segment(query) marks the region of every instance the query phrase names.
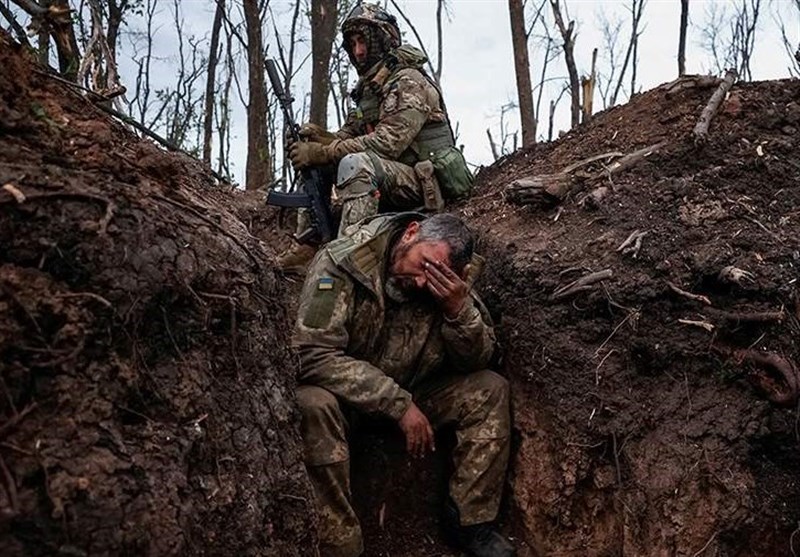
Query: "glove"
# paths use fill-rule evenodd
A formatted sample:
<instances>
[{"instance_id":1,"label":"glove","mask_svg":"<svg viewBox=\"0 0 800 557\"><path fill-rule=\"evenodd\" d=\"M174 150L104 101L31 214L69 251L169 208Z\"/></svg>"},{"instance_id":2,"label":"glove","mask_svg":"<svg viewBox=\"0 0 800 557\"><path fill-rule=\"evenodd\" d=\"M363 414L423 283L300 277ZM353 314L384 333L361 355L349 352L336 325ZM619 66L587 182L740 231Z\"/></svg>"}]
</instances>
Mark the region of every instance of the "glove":
<instances>
[{"instance_id":1,"label":"glove","mask_svg":"<svg viewBox=\"0 0 800 557\"><path fill-rule=\"evenodd\" d=\"M331 162L331 158L324 145L317 142L295 142L290 149L289 156L295 169L298 170L309 167L326 165Z\"/></svg>"},{"instance_id":2,"label":"glove","mask_svg":"<svg viewBox=\"0 0 800 557\"><path fill-rule=\"evenodd\" d=\"M327 145L337 138L333 133L329 132L320 126L312 123L304 123L299 130L299 135L307 141L319 143L323 145Z\"/></svg>"}]
</instances>

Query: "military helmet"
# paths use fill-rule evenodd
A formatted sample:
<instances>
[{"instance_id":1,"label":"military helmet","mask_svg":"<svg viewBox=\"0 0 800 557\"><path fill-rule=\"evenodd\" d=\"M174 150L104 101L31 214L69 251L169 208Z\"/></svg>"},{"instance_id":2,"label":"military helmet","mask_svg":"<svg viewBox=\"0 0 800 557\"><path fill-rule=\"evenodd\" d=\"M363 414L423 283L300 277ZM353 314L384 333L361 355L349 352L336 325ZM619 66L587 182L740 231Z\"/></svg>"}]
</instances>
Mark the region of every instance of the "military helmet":
<instances>
[{"instance_id":1,"label":"military helmet","mask_svg":"<svg viewBox=\"0 0 800 557\"><path fill-rule=\"evenodd\" d=\"M343 47L348 54L350 59L360 74L362 74L379 61L391 50L400 46L401 42L400 32L396 18L375 4L358 3L350 12L342 24ZM349 40L350 36L356 33L362 35L368 46L368 58L360 63L356 61L350 47Z\"/></svg>"}]
</instances>

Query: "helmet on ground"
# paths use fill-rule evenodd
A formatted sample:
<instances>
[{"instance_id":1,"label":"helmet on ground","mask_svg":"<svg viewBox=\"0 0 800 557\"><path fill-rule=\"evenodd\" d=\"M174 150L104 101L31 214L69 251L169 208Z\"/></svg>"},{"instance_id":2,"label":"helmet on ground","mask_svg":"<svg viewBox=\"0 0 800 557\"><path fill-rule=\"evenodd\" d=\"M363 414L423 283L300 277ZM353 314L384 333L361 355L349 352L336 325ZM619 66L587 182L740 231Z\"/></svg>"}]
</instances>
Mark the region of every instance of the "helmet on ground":
<instances>
[{"instance_id":1,"label":"helmet on ground","mask_svg":"<svg viewBox=\"0 0 800 557\"><path fill-rule=\"evenodd\" d=\"M401 45L401 37L396 18L376 4L359 3L352 9L343 22L341 30L343 38L343 46L356 69L361 75L382 59L391 50ZM350 37L355 34L361 34L367 46L367 58L360 63L355 59L349 41Z\"/></svg>"}]
</instances>

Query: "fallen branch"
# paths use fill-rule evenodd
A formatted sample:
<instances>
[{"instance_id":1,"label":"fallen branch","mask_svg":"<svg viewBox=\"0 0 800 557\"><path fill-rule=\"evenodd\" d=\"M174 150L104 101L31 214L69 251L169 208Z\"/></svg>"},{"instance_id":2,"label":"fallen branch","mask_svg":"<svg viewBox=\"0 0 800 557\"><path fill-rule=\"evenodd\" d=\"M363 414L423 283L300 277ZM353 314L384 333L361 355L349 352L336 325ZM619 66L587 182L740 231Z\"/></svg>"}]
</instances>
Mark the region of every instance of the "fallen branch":
<instances>
[{"instance_id":1,"label":"fallen branch","mask_svg":"<svg viewBox=\"0 0 800 557\"><path fill-rule=\"evenodd\" d=\"M717 86L721 81L719 77L708 75L692 75L688 76L684 75L679 77L671 82L660 86L659 89L664 91L667 98L680 91L691 88L707 88Z\"/></svg>"},{"instance_id":2,"label":"fallen branch","mask_svg":"<svg viewBox=\"0 0 800 557\"><path fill-rule=\"evenodd\" d=\"M609 152L587 158L577 162L554 174L531 175L520 178L511 182L505 189L505 196L508 201L520 205L539 203L547 205L560 202L570 194L583 189L587 186L605 179L609 179L612 175L627 169L666 146L668 142L664 141L644 148L625 155L619 152ZM597 161L606 161L602 169L594 172L587 172L579 169Z\"/></svg>"},{"instance_id":3,"label":"fallen branch","mask_svg":"<svg viewBox=\"0 0 800 557\"><path fill-rule=\"evenodd\" d=\"M551 300L558 300L583 291L595 289L594 284L601 281L612 277L614 272L610 269L596 272L584 276L562 287L555 290L551 297Z\"/></svg>"},{"instance_id":4,"label":"fallen branch","mask_svg":"<svg viewBox=\"0 0 800 557\"><path fill-rule=\"evenodd\" d=\"M682 289L673 283L668 281L668 285L671 290L675 293L690 300L697 301L710 306L711 302L709 298L703 295L694 294L686 291Z\"/></svg>"},{"instance_id":5,"label":"fallen branch","mask_svg":"<svg viewBox=\"0 0 800 557\"><path fill-rule=\"evenodd\" d=\"M786 318L786 314L783 310L779 311L755 312L732 312L708 308L706 311L713 317L721 320L738 324L741 323L766 323L781 322Z\"/></svg>"},{"instance_id":6,"label":"fallen branch","mask_svg":"<svg viewBox=\"0 0 800 557\"><path fill-rule=\"evenodd\" d=\"M665 147L670 142L666 141L649 146L643 148L626 155L620 158L608 167L599 172L594 179L605 177L609 177L613 174L618 173L629 168Z\"/></svg>"},{"instance_id":7,"label":"fallen branch","mask_svg":"<svg viewBox=\"0 0 800 557\"><path fill-rule=\"evenodd\" d=\"M717 88L704 109L693 131L694 139L696 144L701 144L707 141L709 127L712 120L732 86L738 75L736 70L730 69L726 73L724 78Z\"/></svg>"}]
</instances>

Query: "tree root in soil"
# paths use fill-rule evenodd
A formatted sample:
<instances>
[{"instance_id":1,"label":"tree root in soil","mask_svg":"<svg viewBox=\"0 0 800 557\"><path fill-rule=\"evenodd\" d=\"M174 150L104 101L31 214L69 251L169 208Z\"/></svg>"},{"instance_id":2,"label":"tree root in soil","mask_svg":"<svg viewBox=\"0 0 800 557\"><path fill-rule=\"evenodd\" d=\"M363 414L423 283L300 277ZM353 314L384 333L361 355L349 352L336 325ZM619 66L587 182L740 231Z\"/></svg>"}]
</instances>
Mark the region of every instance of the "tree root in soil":
<instances>
[{"instance_id":1,"label":"tree root in soil","mask_svg":"<svg viewBox=\"0 0 800 557\"><path fill-rule=\"evenodd\" d=\"M595 283L612 277L614 272L610 269L591 273L580 278L566 285L555 290L551 296L551 300L559 300L584 291L596 289Z\"/></svg>"},{"instance_id":2,"label":"tree root in soil","mask_svg":"<svg viewBox=\"0 0 800 557\"><path fill-rule=\"evenodd\" d=\"M619 173L633 166L666 146L668 142L664 141L638 150L628 154L624 154L617 152L611 152L593 156L573 164L554 174L531 175L512 181L506 188L504 194L506 199L510 202L518 205L537 204L549 205L556 204L564 200L568 195L578 193L605 180L610 180L612 175ZM581 168L596 162L602 162L602 169L592 172L581 170Z\"/></svg>"},{"instance_id":3,"label":"tree root in soil","mask_svg":"<svg viewBox=\"0 0 800 557\"><path fill-rule=\"evenodd\" d=\"M617 249L616 251L624 256L625 255L632 254L634 259L637 257L642 245L642 240L644 236L648 234L648 231L644 231L635 230L628 237Z\"/></svg>"},{"instance_id":4,"label":"tree root in soil","mask_svg":"<svg viewBox=\"0 0 800 557\"><path fill-rule=\"evenodd\" d=\"M735 349L715 344L714 348L717 352L730 357L738 365L749 364L759 369L747 374L747 379L754 388L768 400L774 404L785 407L794 407L800 397L800 374L795 364L789 360L772 352L764 352L752 349Z\"/></svg>"},{"instance_id":5,"label":"tree root in soil","mask_svg":"<svg viewBox=\"0 0 800 557\"><path fill-rule=\"evenodd\" d=\"M703 295L694 294L684 290L679 287L671 282L666 283L672 291L680 296L684 297L693 301L697 301L710 306L711 302L709 298Z\"/></svg>"},{"instance_id":6,"label":"tree root in soil","mask_svg":"<svg viewBox=\"0 0 800 557\"><path fill-rule=\"evenodd\" d=\"M731 69L726 72L725 76L703 110L699 119L693 131L694 140L696 145L702 145L707 141L709 127L711 122L731 88L738 75L736 70Z\"/></svg>"}]
</instances>

